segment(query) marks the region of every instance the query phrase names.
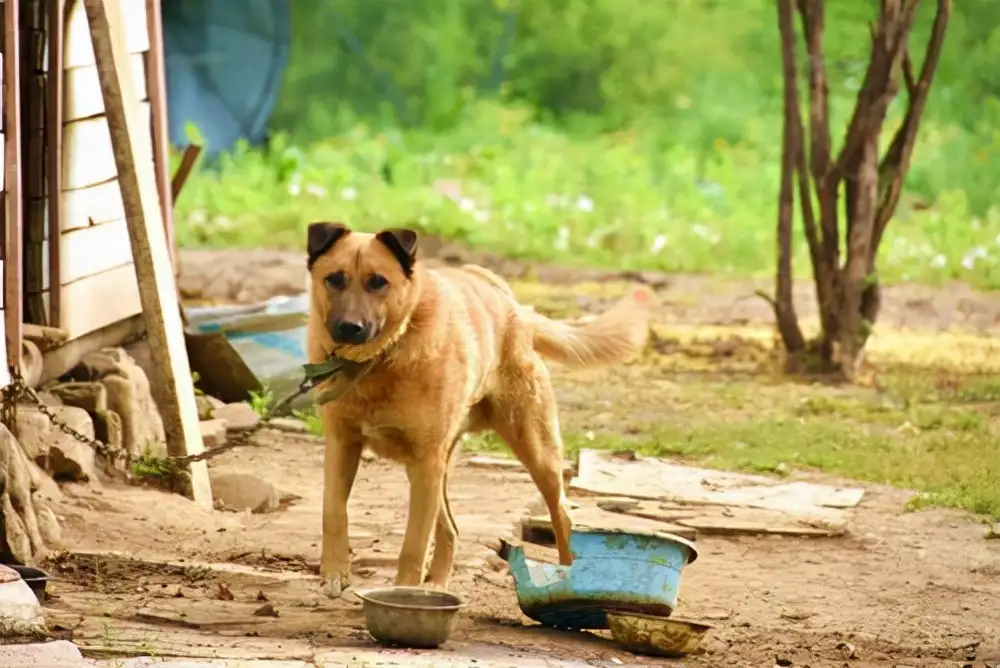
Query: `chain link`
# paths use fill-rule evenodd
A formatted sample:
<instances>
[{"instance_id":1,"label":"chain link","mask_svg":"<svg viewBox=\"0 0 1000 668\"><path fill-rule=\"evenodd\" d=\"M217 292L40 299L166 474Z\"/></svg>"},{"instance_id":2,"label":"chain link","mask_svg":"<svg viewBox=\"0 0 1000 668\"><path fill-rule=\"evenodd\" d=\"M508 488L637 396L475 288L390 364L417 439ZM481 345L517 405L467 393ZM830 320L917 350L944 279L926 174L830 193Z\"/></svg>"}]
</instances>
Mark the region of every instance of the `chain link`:
<instances>
[{"instance_id":1,"label":"chain link","mask_svg":"<svg viewBox=\"0 0 1000 668\"><path fill-rule=\"evenodd\" d=\"M53 426L78 441L92 448L99 455L113 461L124 455L126 465L132 464L130 453L115 451L107 444L98 439L87 436L60 419L50 407L42 400L34 389L28 386L20 374L12 371L10 383L2 389L2 400L0 400L0 420L13 432L16 426L17 405L19 401L25 401L31 404L50 421ZM242 432L222 446L193 455L181 456L170 456L165 458L179 468L215 457L229 450L249 444L252 436L267 425L277 412L281 411L293 401L311 391L318 382L308 377L301 382L296 390L285 398L268 409L255 426Z\"/></svg>"}]
</instances>

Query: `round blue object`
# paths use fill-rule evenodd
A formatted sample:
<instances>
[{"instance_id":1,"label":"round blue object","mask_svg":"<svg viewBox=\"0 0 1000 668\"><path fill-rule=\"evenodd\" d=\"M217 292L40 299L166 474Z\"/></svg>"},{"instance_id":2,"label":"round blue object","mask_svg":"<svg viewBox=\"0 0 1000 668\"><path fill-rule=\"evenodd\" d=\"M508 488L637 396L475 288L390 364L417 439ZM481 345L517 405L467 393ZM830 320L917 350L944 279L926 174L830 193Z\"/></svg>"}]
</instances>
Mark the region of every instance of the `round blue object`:
<instances>
[{"instance_id":1,"label":"round blue object","mask_svg":"<svg viewBox=\"0 0 1000 668\"><path fill-rule=\"evenodd\" d=\"M162 10L170 142L176 146L184 146L188 144L187 124L194 124L207 144L205 148L207 155L230 149L242 138L256 146L267 139L267 125L276 103L289 57L291 22L288 0L162 0Z\"/></svg>"},{"instance_id":2,"label":"round blue object","mask_svg":"<svg viewBox=\"0 0 1000 668\"><path fill-rule=\"evenodd\" d=\"M682 569L698 557L694 544L682 538L668 534L644 534L580 528L573 531L570 537L570 548L574 556L572 575L574 588L580 595L602 598L608 602L607 608L627 611L669 614L676 605L680 587Z\"/></svg>"}]
</instances>

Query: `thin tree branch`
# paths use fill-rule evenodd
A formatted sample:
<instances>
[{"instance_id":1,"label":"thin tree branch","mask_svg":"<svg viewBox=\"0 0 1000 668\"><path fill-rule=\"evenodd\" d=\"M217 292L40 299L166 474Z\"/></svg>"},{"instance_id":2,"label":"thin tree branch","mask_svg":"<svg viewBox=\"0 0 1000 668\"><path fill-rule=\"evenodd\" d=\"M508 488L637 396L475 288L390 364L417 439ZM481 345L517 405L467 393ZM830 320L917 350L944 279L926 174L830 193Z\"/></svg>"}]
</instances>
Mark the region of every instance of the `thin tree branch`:
<instances>
[{"instance_id":1,"label":"thin tree branch","mask_svg":"<svg viewBox=\"0 0 1000 668\"><path fill-rule=\"evenodd\" d=\"M857 156L873 129L881 127L889 105L896 95L895 74L902 61L901 47L905 48L906 37L912 25L913 17L918 0L910 0L901 5L899 0L883 0L879 18L873 37L869 66L853 113L846 132L844 144L828 175L828 179L835 180L853 176L846 173L849 167L856 163Z\"/></svg>"},{"instance_id":2,"label":"thin tree branch","mask_svg":"<svg viewBox=\"0 0 1000 668\"><path fill-rule=\"evenodd\" d=\"M823 38L825 27L824 0L798 0L798 6L806 42L809 61L809 120L810 142L809 154L812 174L819 202L819 216L824 252L834 266L839 265L839 234L837 202L838 180L830 180L826 178L830 170L831 152L831 141L829 125L829 90L823 50Z\"/></svg>"},{"instance_id":3,"label":"thin tree branch","mask_svg":"<svg viewBox=\"0 0 1000 668\"><path fill-rule=\"evenodd\" d=\"M794 308L792 275L792 234L794 199L794 175L798 156L805 157L801 150L802 138L802 128L798 110L797 70L795 62L795 42L792 0L777 0L784 87L784 124L782 140L782 160L778 207L777 246L778 264L776 278L775 298L770 301L774 310L776 323L786 351L793 353L803 350L806 344ZM807 182L802 204L804 219L809 220L806 224L811 256L815 265L819 250L819 246L811 207L810 194ZM799 178L805 178L804 169Z\"/></svg>"},{"instance_id":4,"label":"thin tree branch","mask_svg":"<svg viewBox=\"0 0 1000 668\"><path fill-rule=\"evenodd\" d=\"M903 61L902 65L904 80L907 90L908 96L912 98L915 94L916 84L911 57L907 48L903 56ZM874 41L876 28L875 24L869 23L870 38Z\"/></svg>"},{"instance_id":5,"label":"thin tree branch","mask_svg":"<svg viewBox=\"0 0 1000 668\"><path fill-rule=\"evenodd\" d=\"M920 124L924 112L935 73L940 60L952 8L952 0L937 0L937 8L927 49L919 77L914 86L914 91L909 100L904 120L896 132L888 150L879 167L880 195L873 240L874 248L877 249L886 227L898 204L904 179L908 171Z\"/></svg>"}]
</instances>

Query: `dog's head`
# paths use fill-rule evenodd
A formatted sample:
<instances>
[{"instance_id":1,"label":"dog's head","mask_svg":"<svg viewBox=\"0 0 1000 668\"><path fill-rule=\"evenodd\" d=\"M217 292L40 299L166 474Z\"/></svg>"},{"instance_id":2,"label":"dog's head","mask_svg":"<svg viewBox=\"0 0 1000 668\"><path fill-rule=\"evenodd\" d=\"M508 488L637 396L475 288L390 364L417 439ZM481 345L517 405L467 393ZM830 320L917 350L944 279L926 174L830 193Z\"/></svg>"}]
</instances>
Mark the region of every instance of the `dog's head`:
<instances>
[{"instance_id":1,"label":"dog's head","mask_svg":"<svg viewBox=\"0 0 1000 668\"><path fill-rule=\"evenodd\" d=\"M402 333L415 306L419 290L415 267L418 234L409 229L391 229L372 234L353 232L341 223L317 222L309 225L307 242L308 266L311 277L314 308L318 310L338 355L361 361L390 343Z\"/></svg>"}]
</instances>

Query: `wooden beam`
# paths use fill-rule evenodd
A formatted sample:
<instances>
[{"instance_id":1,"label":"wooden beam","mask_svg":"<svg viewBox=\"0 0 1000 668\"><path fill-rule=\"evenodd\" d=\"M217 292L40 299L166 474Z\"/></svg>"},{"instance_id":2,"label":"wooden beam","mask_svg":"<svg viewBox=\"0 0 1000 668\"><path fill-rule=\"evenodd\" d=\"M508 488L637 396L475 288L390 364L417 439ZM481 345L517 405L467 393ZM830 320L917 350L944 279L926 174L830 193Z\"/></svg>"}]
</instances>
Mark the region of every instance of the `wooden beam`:
<instances>
[{"instance_id":1,"label":"wooden beam","mask_svg":"<svg viewBox=\"0 0 1000 668\"><path fill-rule=\"evenodd\" d=\"M171 201L175 203L189 176L195 165L202 150L201 146L189 144L183 152L180 164L176 172L171 180Z\"/></svg>"},{"instance_id":2,"label":"wooden beam","mask_svg":"<svg viewBox=\"0 0 1000 668\"><path fill-rule=\"evenodd\" d=\"M4 247L5 253L3 266L5 337L8 367L20 372L21 358L23 298L22 257L23 250L21 173L20 46L19 23L20 9L18 0L4 0L3 5L4 35L3 58L5 159L5 224Z\"/></svg>"},{"instance_id":3,"label":"wooden beam","mask_svg":"<svg viewBox=\"0 0 1000 668\"><path fill-rule=\"evenodd\" d=\"M47 183L49 276L49 306L48 323L57 329L60 325L61 289L60 268L61 234L63 205L62 188L62 165L63 155L62 140L64 77L64 60L63 56L66 0L53 0L54 4L49 10L47 75L48 83L48 101L46 129L47 137L48 165Z\"/></svg>"},{"instance_id":4,"label":"wooden beam","mask_svg":"<svg viewBox=\"0 0 1000 668\"><path fill-rule=\"evenodd\" d=\"M156 176L152 161L152 145L149 126L140 115L122 27L120 0L83 0L89 24L122 195L151 352L167 400L161 407L169 455L178 457L200 454L204 449L177 296L177 289L159 201ZM213 508L211 487L205 462L195 462L190 468L193 498L201 507Z\"/></svg>"},{"instance_id":5,"label":"wooden beam","mask_svg":"<svg viewBox=\"0 0 1000 668\"><path fill-rule=\"evenodd\" d=\"M175 276L178 263L174 236L173 209L173 199L171 195L171 181L169 165L169 143L168 110L166 98L165 64L161 4L160 0L146 0L146 13L150 47L146 54L146 85L151 105L153 152L156 175L167 242L175 268Z\"/></svg>"}]
</instances>

